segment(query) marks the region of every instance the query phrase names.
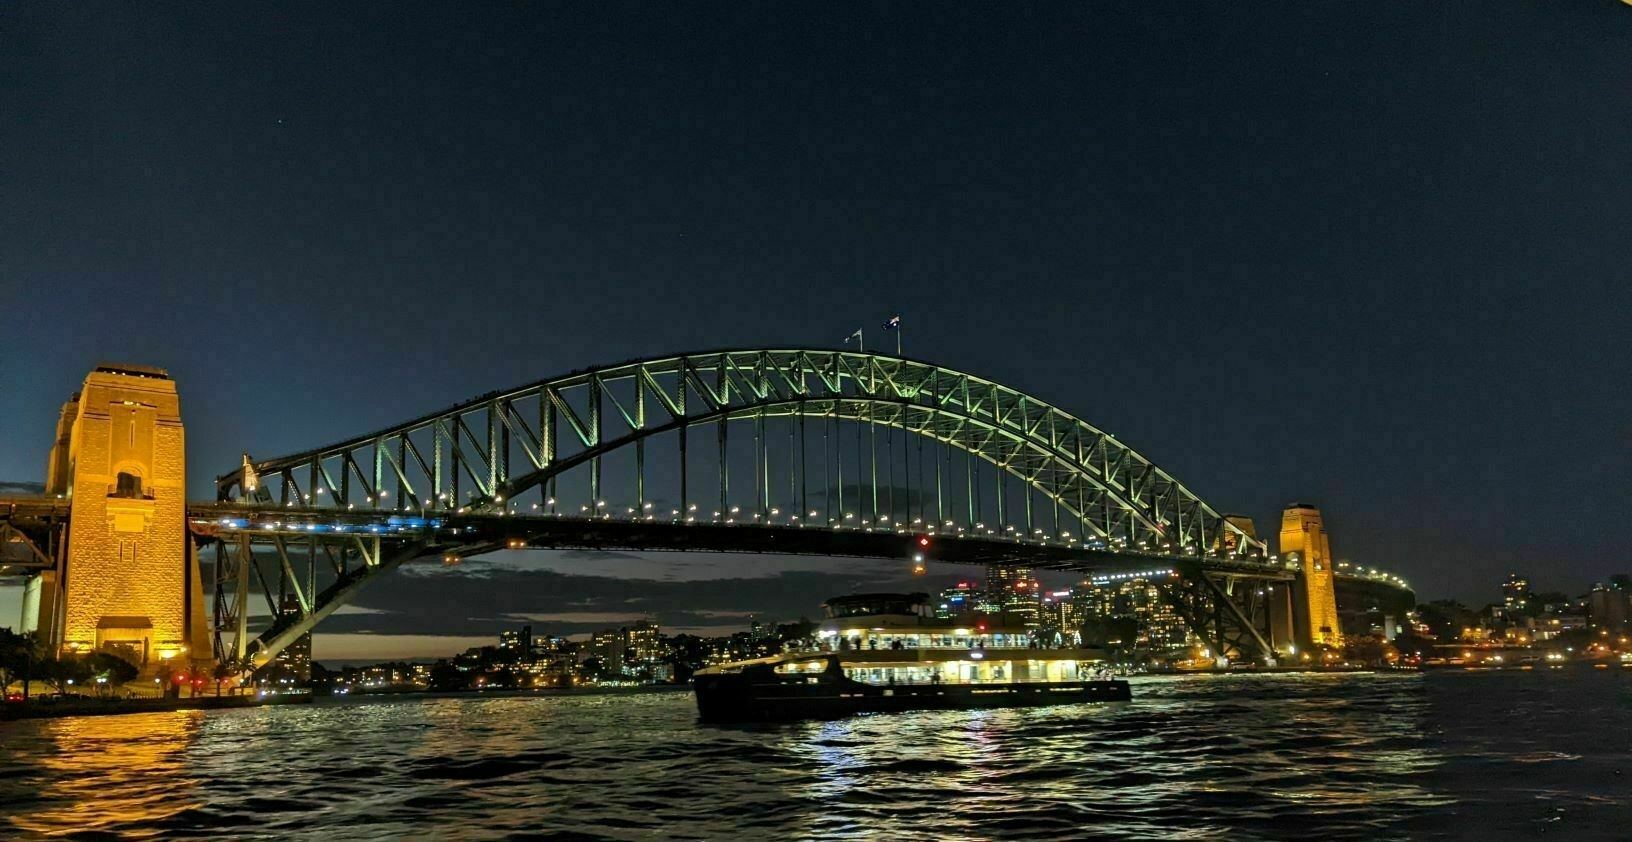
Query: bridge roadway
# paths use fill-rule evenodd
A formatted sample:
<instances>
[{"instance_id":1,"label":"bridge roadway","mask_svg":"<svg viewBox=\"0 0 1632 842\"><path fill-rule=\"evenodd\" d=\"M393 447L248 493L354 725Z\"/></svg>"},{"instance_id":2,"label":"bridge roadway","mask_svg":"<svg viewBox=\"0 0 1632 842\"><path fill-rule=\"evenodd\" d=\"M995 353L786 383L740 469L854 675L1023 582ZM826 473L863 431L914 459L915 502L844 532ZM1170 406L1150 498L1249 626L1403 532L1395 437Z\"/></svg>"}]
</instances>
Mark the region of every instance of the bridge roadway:
<instances>
[{"instance_id":1,"label":"bridge roadway","mask_svg":"<svg viewBox=\"0 0 1632 842\"><path fill-rule=\"evenodd\" d=\"M608 518L474 514L389 515L371 511L297 510L228 502L201 502L188 504L190 527L198 539L225 538L244 532L254 536L319 537L374 537L419 548L394 563L429 557L464 557L507 548L702 552L822 556L910 560L919 553L928 561L970 565L1013 564L1085 575L1117 575L1138 573L1205 572L1261 579L1291 580L1295 573L1276 562L1248 556L1218 555L1197 557L1074 542L943 534L874 528L836 529L769 524L682 523ZM54 550L69 519L70 500L32 497L0 499L0 576L28 575L54 565ZM919 546L919 537L928 537L929 546Z\"/></svg>"},{"instance_id":2,"label":"bridge roadway","mask_svg":"<svg viewBox=\"0 0 1632 842\"><path fill-rule=\"evenodd\" d=\"M1143 571L1183 568L1255 578L1287 580L1296 572L1274 559L1228 555L1188 556L1068 542L931 534L928 549L917 546L918 532L866 529L838 530L781 525L693 523L479 514L387 515L378 512L306 511L228 502L197 502L188 505L190 527L200 538L219 537L242 531L270 535L352 535L426 541L425 556L452 552L462 557L500 549L517 540L531 548L648 551L678 551L909 559L921 551L929 561L978 565L1009 563L1089 575L1117 575ZM0 576L24 575L52 566L53 533L69 523L70 500L35 495L0 499ZM1402 591L1411 590L1386 572L1368 574L1338 569L1336 577Z\"/></svg>"},{"instance_id":3,"label":"bridge roadway","mask_svg":"<svg viewBox=\"0 0 1632 842\"><path fill-rule=\"evenodd\" d=\"M297 510L232 503L189 504L189 514L195 534L226 537L235 534L302 536L371 536L425 544L418 556L468 556L508 548L702 552L800 555L911 560L920 553L926 561L975 565L1008 564L1087 575L1191 571L1287 581L1296 574L1277 561L1234 555L1187 556L1076 542L943 534L888 528L838 529L771 524L732 524L645 520L604 516L600 518L445 513L422 516L324 510Z\"/></svg>"}]
</instances>

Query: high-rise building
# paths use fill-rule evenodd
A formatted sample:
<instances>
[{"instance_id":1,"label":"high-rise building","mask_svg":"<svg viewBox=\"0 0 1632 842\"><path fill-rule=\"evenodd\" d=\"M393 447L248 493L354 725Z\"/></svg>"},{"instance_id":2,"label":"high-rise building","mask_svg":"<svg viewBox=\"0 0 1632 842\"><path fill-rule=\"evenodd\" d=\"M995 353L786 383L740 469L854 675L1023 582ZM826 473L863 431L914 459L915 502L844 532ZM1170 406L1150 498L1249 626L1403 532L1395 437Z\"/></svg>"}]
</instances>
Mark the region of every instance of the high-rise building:
<instances>
[{"instance_id":1,"label":"high-rise building","mask_svg":"<svg viewBox=\"0 0 1632 842\"><path fill-rule=\"evenodd\" d=\"M600 662L603 675L621 674L625 658L624 635L622 629L605 629L592 634L589 643L588 654Z\"/></svg>"},{"instance_id":2,"label":"high-rise building","mask_svg":"<svg viewBox=\"0 0 1632 842\"><path fill-rule=\"evenodd\" d=\"M527 624L518 631L506 631L501 633L499 648L501 656L507 661L529 663L533 647L531 627Z\"/></svg>"},{"instance_id":3,"label":"high-rise building","mask_svg":"<svg viewBox=\"0 0 1632 842\"><path fill-rule=\"evenodd\" d=\"M1035 629L1040 626L1041 590L1040 584L1029 567L1001 564L987 565L987 574L985 599L1003 613L1012 622L1019 622L1029 629Z\"/></svg>"},{"instance_id":4,"label":"high-rise building","mask_svg":"<svg viewBox=\"0 0 1632 842\"><path fill-rule=\"evenodd\" d=\"M1084 622L1131 617L1136 623L1135 649L1158 653L1188 647L1192 641L1192 635L1187 625L1172 606L1163 600L1155 584L1147 579L1114 579L1103 577L1085 581L1073 596Z\"/></svg>"},{"instance_id":5,"label":"high-rise building","mask_svg":"<svg viewBox=\"0 0 1632 842\"><path fill-rule=\"evenodd\" d=\"M305 685L310 683L312 655L312 634L309 630L276 655L260 672L260 678L268 683L278 684ZM298 618L301 612L299 600L293 595L285 595L280 607L280 618L292 617Z\"/></svg>"},{"instance_id":6,"label":"high-rise building","mask_svg":"<svg viewBox=\"0 0 1632 842\"><path fill-rule=\"evenodd\" d=\"M1070 589L1063 589L1044 594L1041 599L1040 625L1045 631L1060 633L1062 641L1072 640L1073 636L1079 634L1086 619L1086 601L1082 599Z\"/></svg>"},{"instance_id":7,"label":"high-rise building","mask_svg":"<svg viewBox=\"0 0 1632 842\"><path fill-rule=\"evenodd\" d=\"M1502 585L1503 597L1503 606L1509 614L1523 608L1528 601L1530 594L1527 578L1516 573L1510 573L1507 579Z\"/></svg>"},{"instance_id":8,"label":"high-rise building","mask_svg":"<svg viewBox=\"0 0 1632 842\"><path fill-rule=\"evenodd\" d=\"M1018 589L1023 591L1034 580L1031 568L1023 566L1002 564L987 565L986 590L993 594L1010 594Z\"/></svg>"},{"instance_id":9,"label":"high-rise building","mask_svg":"<svg viewBox=\"0 0 1632 842\"><path fill-rule=\"evenodd\" d=\"M624 656L626 665L637 668L651 666L662 660L659 629L658 624L648 619L643 619L624 630Z\"/></svg>"},{"instance_id":10,"label":"high-rise building","mask_svg":"<svg viewBox=\"0 0 1632 842\"><path fill-rule=\"evenodd\" d=\"M1606 630L1611 634L1619 634L1626 629L1628 617L1632 610L1632 593L1613 585L1595 584L1587 596L1586 603L1587 615L1592 627Z\"/></svg>"},{"instance_id":11,"label":"high-rise building","mask_svg":"<svg viewBox=\"0 0 1632 842\"><path fill-rule=\"evenodd\" d=\"M1309 504L1293 503L1284 510L1280 535L1280 555L1285 559L1297 555L1303 574L1299 581L1310 637L1308 642L1318 645L1341 646L1343 639L1336 606L1333 564L1328 537L1324 531L1319 509Z\"/></svg>"},{"instance_id":12,"label":"high-rise building","mask_svg":"<svg viewBox=\"0 0 1632 842\"><path fill-rule=\"evenodd\" d=\"M937 610L937 616L946 619L961 619L981 612L982 594L974 582L961 581L954 587L943 590Z\"/></svg>"}]
</instances>

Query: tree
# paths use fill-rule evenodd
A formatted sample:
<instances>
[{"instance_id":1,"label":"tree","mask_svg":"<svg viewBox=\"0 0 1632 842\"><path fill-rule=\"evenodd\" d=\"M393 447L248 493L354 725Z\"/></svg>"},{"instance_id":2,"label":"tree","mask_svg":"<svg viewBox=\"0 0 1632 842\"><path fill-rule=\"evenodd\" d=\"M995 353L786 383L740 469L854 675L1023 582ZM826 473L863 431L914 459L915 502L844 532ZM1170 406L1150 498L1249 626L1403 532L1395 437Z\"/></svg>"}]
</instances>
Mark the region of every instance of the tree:
<instances>
[{"instance_id":1,"label":"tree","mask_svg":"<svg viewBox=\"0 0 1632 842\"><path fill-rule=\"evenodd\" d=\"M313 662L310 668L310 677L309 682L313 695L332 695L334 685L337 673L332 672L319 663Z\"/></svg>"},{"instance_id":2,"label":"tree","mask_svg":"<svg viewBox=\"0 0 1632 842\"><path fill-rule=\"evenodd\" d=\"M779 649L785 649L791 646L795 648L814 648L816 631L819 625L802 616L797 622L778 624L773 631Z\"/></svg>"},{"instance_id":3,"label":"tree","mask_svg":"<svg viewBox=\"0 0 1632 842\"><path fill-rule=\"evenodd\" d=\"M1445 643L1454 643L1459 641L1464 628L1478 625L1477 614L1460 603L1452 600L1437 600L1418 606L1418 613L1423 623L1428 626L1438 642Z\"/></svg>"},{"instance_id":4,"label":"tree","mask_svg":"<svg viewBox=\"0 0 1632 842\"><path fill-rule=\"evenodd\" d=\"M89 658L87 666L91 676L100 684L115 689L136 678L139 673L138 667L115 654L103 650L92 654Z\"/></svg>"},{"instance_id":5,"label":"tree","mask_svg":"<svg viewBox=\"0 0 1632 842\"><path fill-rule=\"evenodd\" d=\"M465 673L446 660L439 660L434 664L429 672L429 686L432 691L454 691L466 689L468 683Z\"/></svg>"},{"instance_id":6,"label":"tree","mask_svg":"<svg viewBox=\"0 0 1632 842\"><path fill-rule=\"evenodd\" d=\"M1422 637L1407 629L1401 631L1392 642L1397 652L1403 655L1416 656L1430 654L1435 641L1431 638Z\"/></svg>"},{"instance_id":7,"label":"tree","mask_svg":"<svg viewBox=\"0 0 1632 842\"><path fill-rule=\"evenodd\" d=\"M23 695L26 700L29 695L31 681L40 677L37 673L37 664L39 657L37 638L32 634L13 632L8 628L0 630L0 693L14 681L20 681L23 685Z\"/></svg>"},{"instance_id":8,"label":"tree","mask_svg":"<svg viewBox=\"0 0 1632 842\"><path fill-rule=\"evenodd\" d=\"M65 694L69 692L68 688L76 685L83 686L93 675L89 658L70 655L66 657L52 657L38 661L40 677L60 693Z\"/></svg>"},{"instance_id":9,"label":"tree","mask_svg":"<svg viewBox=\"0 0 1632 842\"><path fill-rule=\"evenodd\" d=\"M243 671L241 665L230 659L217 661L212 670L212 677L215 682L216 695L219 699L222 694L222 684L228 680L240 676Z\"/></svg>"},{"instance_id":10,"label":"tree","mask_svg":"<svg viewBox=\"0 0 1632 842\"><path fill-rule=\"evenodd\" d=\"M1357 660L1369 666L1383 666L1397 659L1398 651L1380 636L1370 635L1355 635L1345 639L1345 650L1344 655L1346 660Z\"/></svg>"},{"instance_id":11,"label":"tree","mask_svg":"<svg viewBox=\"0 0 1632 842\"><path fill-rule=\"evenodd\" d=\"M1105 648L1119 651L1132 650L1137 638L1138 623L1136 618L1128 616L1113 616L1086 620L1080 630L1084 645L1096 648Z\"/></svg>"},{"instance_id":12,"label":"tree","mask_svg":"<svg viewBox=\"0 0 1632 842\"><path fill-rule=\"evenodd\" d=\"M1522 613L1529 617L1540 617L1547 613L1549 608L1556 610L1561 607L1573 604L1574 600L1564 593L1554 591L1552 592L1542 592L1529 594L1524 604Z\"/></svg>"}]
</instances>

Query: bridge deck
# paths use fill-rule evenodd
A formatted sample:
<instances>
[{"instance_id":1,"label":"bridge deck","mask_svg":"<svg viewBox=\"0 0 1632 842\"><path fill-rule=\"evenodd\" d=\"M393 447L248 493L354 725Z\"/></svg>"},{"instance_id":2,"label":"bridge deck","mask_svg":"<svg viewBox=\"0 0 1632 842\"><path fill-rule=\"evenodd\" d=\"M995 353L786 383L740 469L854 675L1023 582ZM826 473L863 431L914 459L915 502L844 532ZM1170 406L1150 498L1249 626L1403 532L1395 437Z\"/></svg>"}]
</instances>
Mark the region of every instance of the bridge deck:
<instances>
[{"instance_id":1,"label":"bridge deck","mask_svg":"<svg viewBox=\"0 0 1632 842\"><path fill-rule=\"evenodd\" d=\"M911 559L920 552L927 561L979 565L1006 563L1087 575L1147 572L1154 574L1181 568L1270 579L1292 579L1295 573L1280 564L1251 557L1221 556L1189 557L1121 548L986 537L956 536L884 529L833 529L784 525L693 523L615 519L490 515L383 516L378 513L295 510L227 503L190 505L189 509L196 534L226 536L242 533L285 536L342 535L429 539L438 547L459 546L458 555L471 555L518 544L530 548L739 553ZM917 543L927 536L928 546Z\"/></svg>"}]
</instances>

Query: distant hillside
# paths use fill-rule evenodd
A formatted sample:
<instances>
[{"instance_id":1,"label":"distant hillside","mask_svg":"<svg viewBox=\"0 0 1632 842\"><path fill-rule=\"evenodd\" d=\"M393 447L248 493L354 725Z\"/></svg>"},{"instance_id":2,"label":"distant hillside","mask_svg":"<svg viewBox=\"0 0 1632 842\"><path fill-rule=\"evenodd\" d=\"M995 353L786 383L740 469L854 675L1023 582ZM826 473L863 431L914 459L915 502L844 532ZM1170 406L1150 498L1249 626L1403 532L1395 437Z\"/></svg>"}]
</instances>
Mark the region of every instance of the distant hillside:
<instances>
[{"instance_id":1,"label":"distant hillside","mask_svg":"<svg viewBox=\"0 0 1632 842\"><path fill-rule=\"evenodd\" d=\"M36 495L45 493L44 483L34 482L8 481L0 481L0 495L9 494L29 494Z\"/></svg>"}]
</instances>

